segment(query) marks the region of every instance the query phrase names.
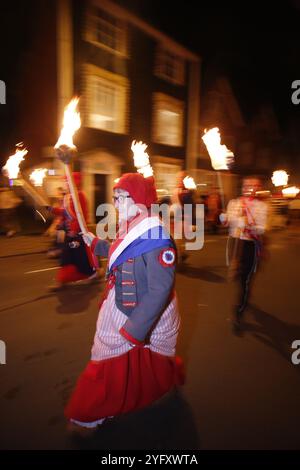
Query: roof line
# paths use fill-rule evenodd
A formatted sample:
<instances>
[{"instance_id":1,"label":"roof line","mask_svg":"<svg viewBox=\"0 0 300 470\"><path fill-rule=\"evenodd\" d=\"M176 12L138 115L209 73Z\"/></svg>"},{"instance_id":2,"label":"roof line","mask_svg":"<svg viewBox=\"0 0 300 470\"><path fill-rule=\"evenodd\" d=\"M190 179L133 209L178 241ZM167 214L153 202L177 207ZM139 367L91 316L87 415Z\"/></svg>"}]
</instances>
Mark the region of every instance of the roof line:
<instances>
[{"instance_id":1,"label":"roof line","mask_svg":"<svg viewBox=\"0 0 300 470\"><path fill-rule=\"evenodd\" d=\"M197 62L200 61L200 56L192 52L171 38L137 16L124 8L109 0L92 0L93 4L98 6L103 9L110 12L116 16L142 30L147 34L163 44L165 46L173 51L178 55L186 59Z\"/></svg>"}]
</instances>

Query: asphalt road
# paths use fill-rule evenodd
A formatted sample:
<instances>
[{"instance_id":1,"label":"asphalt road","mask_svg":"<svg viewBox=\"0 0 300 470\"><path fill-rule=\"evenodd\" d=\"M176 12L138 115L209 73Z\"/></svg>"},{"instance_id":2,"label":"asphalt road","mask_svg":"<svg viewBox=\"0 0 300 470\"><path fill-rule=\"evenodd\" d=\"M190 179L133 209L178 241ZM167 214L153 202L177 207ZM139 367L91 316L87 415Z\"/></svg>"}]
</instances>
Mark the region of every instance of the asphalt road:
<instances>
[{"instance_id":1,"label":"asphalt road","mask_svg":"<svg viewBox=\"0 0 300 470\"><path fill-rule=\"evenodd\" d=\"M88 360L94 335L102 284L69 288L61 293L47 293L47 286L55 276L56 260L47 260L44 254L0 258L0 339L6 342L7 363L0 366L0 449L75 449L79 448L108 449L299 449L300 397L300 367L291 363L292 342L300 337L299 286L298 277L300 257L300 232L285 231L271 235L269 247L269 258L257 275L250 307L247 312L244 336L235 336L231 331L230 315L235 296L235 284L226 282L225 251L225 236L206 237L204 247L201 251L190 255L188 268L177 276L177 286L182 322L178 345L178 353L185 361L187 378L185 386L178 392L171 393L147 409L107 422L93 440L84 443L69 439L65 431L63 409L78 376Z\"/></svg>"}]
</instances>

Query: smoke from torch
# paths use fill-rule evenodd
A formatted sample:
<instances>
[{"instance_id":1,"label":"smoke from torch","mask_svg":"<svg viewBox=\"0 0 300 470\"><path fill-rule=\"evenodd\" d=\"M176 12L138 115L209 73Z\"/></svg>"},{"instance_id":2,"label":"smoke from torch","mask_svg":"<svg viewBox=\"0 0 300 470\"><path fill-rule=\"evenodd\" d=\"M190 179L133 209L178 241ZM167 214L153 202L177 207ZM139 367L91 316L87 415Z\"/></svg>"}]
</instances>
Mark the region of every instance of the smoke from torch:
<instances>
[{"instance_id":1,"label":"smoke from torch","mask_svg":"<svg viewBox=\"0 0 300 470\"><path fill-rule=\"evenodd\" d=\"M142 174L145 178L152 176L153 176L153 170L150 164L150 161L148 153L144 151L147 149L147 145L142 142L137 142L134 140L131 145L131 149L133 153L134 162L134 166L136 167L138 172Z\"/></svg>"}]
</instances>

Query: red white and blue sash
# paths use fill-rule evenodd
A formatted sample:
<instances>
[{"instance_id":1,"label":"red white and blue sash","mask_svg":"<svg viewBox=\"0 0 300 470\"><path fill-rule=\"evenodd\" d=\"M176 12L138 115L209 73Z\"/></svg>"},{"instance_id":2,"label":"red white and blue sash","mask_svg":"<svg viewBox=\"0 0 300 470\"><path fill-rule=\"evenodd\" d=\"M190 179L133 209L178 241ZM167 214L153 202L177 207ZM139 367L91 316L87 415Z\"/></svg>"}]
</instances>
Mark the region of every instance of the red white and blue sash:
<instances>
[{"instance_id":1,"label":"red white and blue sash","mask_svg":"<svg viewBox=\"0 0 300 470\"><path fill-rule=\"evenodd\" d=\"M157 248L169 246L173 246L173 244L169 234L164 228L162 223L158 216L149 216L148 213L143 213L132 220L127 227L127 224L120 227L120 229L116 239L112 244L109 251L109 258L108 265L109 271L113 268L121 264L130 258L134 258Z\"/></svg>"}]
</instances>

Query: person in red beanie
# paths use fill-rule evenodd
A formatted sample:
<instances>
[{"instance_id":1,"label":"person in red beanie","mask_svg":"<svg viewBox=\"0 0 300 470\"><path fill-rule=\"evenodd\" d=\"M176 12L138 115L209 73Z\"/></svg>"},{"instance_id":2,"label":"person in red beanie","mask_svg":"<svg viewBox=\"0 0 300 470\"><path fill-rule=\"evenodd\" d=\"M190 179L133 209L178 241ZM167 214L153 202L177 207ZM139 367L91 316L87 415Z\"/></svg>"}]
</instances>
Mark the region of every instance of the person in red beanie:
<instances>
[{"instance_id":1,"label":"person in red beanie","mask_svg":"<svg viewBox=\"0 0 300 470\"><path fill-rule=\"evenodd\" d=\"M115 185L113 198L119 217L119 230L112 244L89 233L84 236L85 241L95 255L108 257L108 270L106 292L100 308L90 360L80 377L64 412L69 422L69 430L85 436L96 430L106 419L136 410L147 406L168 392L174 387L183 383L183 368L181 359L175 356L175 350L180 320L174 288L176 255L173 243L158 216L153 216L150 211L157 198L153 177L145 178L136 172L123 175Z\"/></svg>"},{"instance_id":2,"label":"person in red beanie","mask_svg":"<svg viewBox=\"0 0 300 470\"><path fill-rule=\"evenodd\" d=\"M65 233L60 260L61 266L56 275L55 283L48 288L52 291L60 290L68 283L76 282L88 279L93 279L97 277L97 259L92 253L90 249L86 246L80 233L80 227L76 215L71 195L65 178L67 188L63 200L62 207L48 207L48 210L55 216L60 218L60 222L57 229ZM88 211L88 207L85 194L79 189L78 192L79 199L85 219L87 219ZM73 178L76 185L80 189L81 180L81 176L79 172L73 172Z\"/></svg>"}]
</instances>

